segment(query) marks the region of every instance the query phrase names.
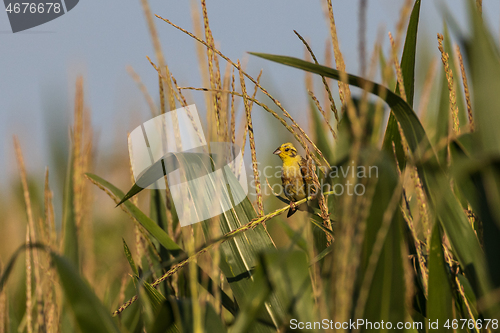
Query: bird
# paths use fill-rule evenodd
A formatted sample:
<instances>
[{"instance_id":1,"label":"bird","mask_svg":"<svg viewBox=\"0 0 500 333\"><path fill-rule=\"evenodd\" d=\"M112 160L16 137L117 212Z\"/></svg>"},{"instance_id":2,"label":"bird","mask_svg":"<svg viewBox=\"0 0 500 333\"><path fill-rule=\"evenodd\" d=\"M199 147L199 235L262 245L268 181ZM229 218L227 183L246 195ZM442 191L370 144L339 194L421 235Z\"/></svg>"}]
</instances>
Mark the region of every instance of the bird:
<instances>
[{"instance_id":1,"label":"bird","mask_svg":"<svg viewBox=\"0 0 500 333\"><path fill-rule=\"evenodd\" d=\"M316 193L316 187L314 186L312 174L307 166L307 160L298 154L296 148L290 142L282 144L272 153L279 156L283 162L281 179L285 196L290 200L290 208L286 217L292 216L299 208L294 203ZM307 204L301 205L300 210L307 210Z\"/></svg>"}]
</instances>

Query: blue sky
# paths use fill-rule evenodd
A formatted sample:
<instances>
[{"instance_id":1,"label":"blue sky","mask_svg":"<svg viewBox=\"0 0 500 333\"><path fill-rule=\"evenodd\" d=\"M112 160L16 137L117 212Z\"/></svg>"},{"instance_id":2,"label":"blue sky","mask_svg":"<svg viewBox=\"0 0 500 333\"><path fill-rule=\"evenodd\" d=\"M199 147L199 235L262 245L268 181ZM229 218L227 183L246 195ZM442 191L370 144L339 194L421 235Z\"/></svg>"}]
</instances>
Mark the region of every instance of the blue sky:
<instances>
[{"instance_id":1,"label":"blue sky","mask_svg":"<svg viewBox=\"0 0 500 333\"><path fill-rule=\"evenodd\" d=\"M139 0L129 1L108 0L102 1L81 0L73 10L55 20L23 32L12 34L5 11L0 11L0 167L4 175L15 171L15 161L12 146L12 135L17 134L29 161L28 170L39 174L49 162L48 149L48 131L54 132L54 137L67 142L68 134L67 122L71 119L75 77L80 74L84 76L86 101L92 111L93 123L98 133L100 150L115 144L114 150L126 152L126 134L149 117L149 112L141 94L127 73L126 66L131 65L154 96L157 88L157 75L145 56L155 57ZM247 51L272 53L303 57L303 46L293 33L294 28L308 39L321 60L329 33L322 9L322 1L275 0L237 1L208 1L208 11L213 35L222 52L234 60L248 58L248 71L255 75L264 68L264 84L269 84L291 113L302 122L307 122L301 112L307 105L302 72L247 56ZM156 23L167 62L181 85L201 86L194 43L191 38L157 19ZM358 73L358 1L334 0L333 4L341 48L343 52L348 72ZM367 49L370 53L379 27L383 27L386 52L388 45L387 31L394 31L403 0L370 0L368 4L367 19ZM428 52L438 55L436 33L441 32L443 23L436 5L437 1L423 0L419 41L433 47ZM152 11L191 31L193 30L189 1L163 0L150 0ZM498 38L500 7L498 0L483 0L484 13ZM447 3L458 21L465 27L465 2L456 0L442 1ZM200 109L203 93L193 93Z\"/></svg>"}]
</instances>

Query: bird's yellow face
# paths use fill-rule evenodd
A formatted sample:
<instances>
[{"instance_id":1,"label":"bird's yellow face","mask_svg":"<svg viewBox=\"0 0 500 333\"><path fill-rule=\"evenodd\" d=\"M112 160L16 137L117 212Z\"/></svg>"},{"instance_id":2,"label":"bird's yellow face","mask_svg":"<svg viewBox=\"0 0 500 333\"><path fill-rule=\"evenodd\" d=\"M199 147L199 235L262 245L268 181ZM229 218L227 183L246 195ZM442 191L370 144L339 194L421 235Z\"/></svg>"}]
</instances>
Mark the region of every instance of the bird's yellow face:
<instances>
[{"instance_id":1,"label":"bird's yellow face","mask_svg":"<svg viewBox=\"0 0 500 333\"><path fill-rule=\"evenodd\" d=\"M273 152L273 154L278 155L284 162L291 159L295 159L296 155L298 157L296 148L290 143L284 143Z\"/></svg>"}]
</instances>

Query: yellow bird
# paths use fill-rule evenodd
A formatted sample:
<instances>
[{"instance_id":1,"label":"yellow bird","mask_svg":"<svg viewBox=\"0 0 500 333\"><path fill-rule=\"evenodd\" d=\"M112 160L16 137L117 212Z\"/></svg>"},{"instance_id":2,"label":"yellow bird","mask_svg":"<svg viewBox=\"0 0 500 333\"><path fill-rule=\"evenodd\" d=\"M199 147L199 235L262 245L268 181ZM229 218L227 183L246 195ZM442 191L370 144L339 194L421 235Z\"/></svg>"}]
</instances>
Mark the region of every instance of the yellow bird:
<instances>
[{"instance_id":1,"label":"yellow bird","mask_svg":"<svg viewBox=\"0 0 500 333\"><path fill-rule=\"evenodd\" d=\"M284 143L273 152L273 154L278 155L283 162L281 179L285 196L290 200L290 208L287 215L288 218L297 211L298 207L295 206L294 202L298 201L317 192L313 182L313 178L309 171L306 160L302 156L298 155L296 148L290 143ZM299 207L302 210L307 210L307 206L305 203Z\"/></svg>"}]
</instances>

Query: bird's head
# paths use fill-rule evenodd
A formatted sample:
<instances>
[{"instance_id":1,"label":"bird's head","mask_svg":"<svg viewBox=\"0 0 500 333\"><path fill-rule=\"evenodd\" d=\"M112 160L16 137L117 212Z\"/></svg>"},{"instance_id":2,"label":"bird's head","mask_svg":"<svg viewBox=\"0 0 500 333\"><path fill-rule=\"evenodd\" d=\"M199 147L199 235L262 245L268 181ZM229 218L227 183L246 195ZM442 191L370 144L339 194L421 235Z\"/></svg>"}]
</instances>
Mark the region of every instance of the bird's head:
<instances>
[{"instance_id":1,"label":"bird's head","mask_svg":"<svg viewBox=\"0 0 500 333\"><path fill-rule=\"evenodd\" d=\"M296 157L297 155L297 151L293 144L289 143L284 143L273 152L273 154L277 155L284 161L287 159Z\"/></svg>"}]
</instances>

